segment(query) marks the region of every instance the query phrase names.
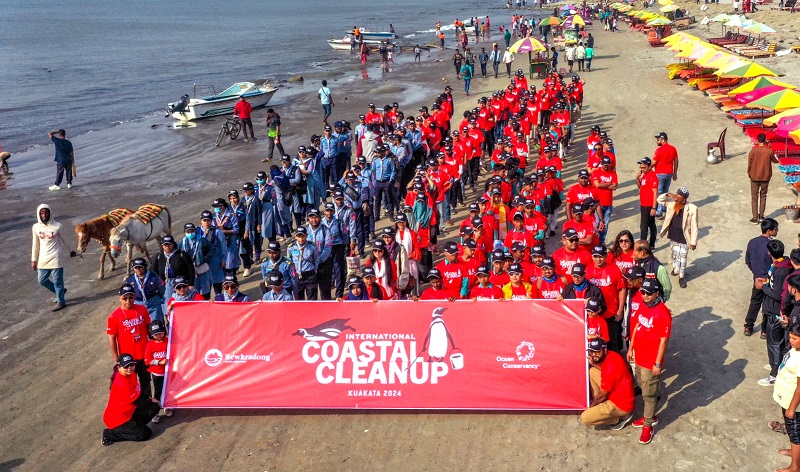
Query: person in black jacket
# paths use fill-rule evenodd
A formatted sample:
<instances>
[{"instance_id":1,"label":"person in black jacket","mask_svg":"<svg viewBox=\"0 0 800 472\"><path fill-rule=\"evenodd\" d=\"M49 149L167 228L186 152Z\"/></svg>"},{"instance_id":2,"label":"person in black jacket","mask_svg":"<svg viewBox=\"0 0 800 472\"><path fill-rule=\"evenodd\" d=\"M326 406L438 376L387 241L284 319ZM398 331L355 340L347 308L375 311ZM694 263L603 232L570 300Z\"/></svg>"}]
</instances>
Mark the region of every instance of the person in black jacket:
<instances>
[{"instance_id":1,"label":"person in black jacket","mask_svg":"<svg viewBox=\"0 0 800 472\"><path fill-rule=\"evenodd\" d=\"M755 278L755 287L760 289L764 293L764 297L762 306L763 316L766 320L767 348L769 363L771 370L768 376L758 381L759 385L770 386L774 384L777 373L786 345L786 331L781 322L781 312L782 292L785 279L793 269L790 260L784 257L784 244L780 241L774 239L768 242L767 247L772 263L765 278Z\"/></svg>"},{"instance_id":2,"label":"person in black jacket","mask_svg":"<svg viewBox=\"0 0 800 472\"><path fill-rule=\"evenodd\" d=\"M766 247L769 241L777 236L779 226L776 220L769 218L765 218L761 223L761 234L748 242L745 258L745 263L751 271L753 276L754 284L751 295L750 304L746 316L744 326L744 336L751 336L753 333L753 328L763 301L764 293L759 289L755 287L755 280L759 278L765 278L771 263L770 257ZM762 315L762 321L761 325L762 333L762 337L765 337L766 329L766 317Z\"/></svg>"},{"instance_id":3,"label":"person in black jacket","mask_svg":"<svg viewBox=\"0 0 800 472\"><path fill-rule=\"evenodd\" d=\"M586 268L584 264L580 263L575 263L571 269L571 282L569 282L562 292L562 299L582 299L599 298L602 302L601 307L597 313L601 317L606 310L606 307L602 292L598 287L585 278Z\"/></svg>"},{"instance_id":4,"label":"person in black jacket","mask_svg":"<svg viewBox=\"0 0 800 472\"><path fill-rule=\"evenodd\" d=\"M164 283L165 287L164 300L168 300L172 297L174 290L174 279L179 276L183 276L189 284L190 289L194 287L195 275L194 265L191 255L179 249L173 237L169 235L162 237L162 252L159 253L154 264L154 271L161 279Z\"/></svg>"}]
</instances>

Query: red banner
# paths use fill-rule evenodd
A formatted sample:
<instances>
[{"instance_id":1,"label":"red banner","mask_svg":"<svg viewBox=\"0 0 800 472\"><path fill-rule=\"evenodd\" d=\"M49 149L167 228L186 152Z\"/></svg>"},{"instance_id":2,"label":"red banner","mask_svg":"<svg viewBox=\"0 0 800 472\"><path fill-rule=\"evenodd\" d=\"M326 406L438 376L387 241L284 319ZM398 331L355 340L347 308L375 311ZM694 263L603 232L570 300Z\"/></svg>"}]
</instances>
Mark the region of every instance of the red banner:
<instances>
[{"instance_id":1,"label":"red banner","mask_svg":"<svg viewBox=\"0 0 800 472\"><path fill-rule=\"evenodd\" d=\"M169 408L339 408L422 409L581 410L588 406L586 343L582 301L529 300L523 301L433 301L335 302L176 303L170 331L169 359L163 404Z\"/></svg>"}]
</instances>

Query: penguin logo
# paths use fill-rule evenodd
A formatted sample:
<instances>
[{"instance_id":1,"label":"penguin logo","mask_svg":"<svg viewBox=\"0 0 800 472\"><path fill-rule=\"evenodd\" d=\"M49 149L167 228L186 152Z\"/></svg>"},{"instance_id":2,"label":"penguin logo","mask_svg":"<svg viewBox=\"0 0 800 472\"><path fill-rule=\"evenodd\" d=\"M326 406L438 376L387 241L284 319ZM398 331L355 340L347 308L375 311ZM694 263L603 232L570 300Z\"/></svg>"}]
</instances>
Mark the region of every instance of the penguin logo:
<instances>
[{"instance_id":1,"label":"penguin logo","mask_svg":"<svg viewBox=\"0 0 800 472\"><path fill-rule=\"evenodd\" d=\"M211 349L206 352L204 359L206 364L211 367L214 367L220 364L222 361L223 356L221 351L217 349Z\"/></svg>"},{"instance_id":2,"label":"penguin logo","mask_svg":"<svg viewBox=\"0 0 800 472\"><path fill-rule=\"evenodd\" d=\"M421 352L417 357L419 358L423 353L427 352L427 362L444 362L450 350L450 345L454 351L456 348L453 338L446 326L443 319L443 314L447 309L442 307L438 307L433 310L432 315L433 320L430 324L428 333L424 341Z\"/></svg>"},{"instance_id":3,"label":"penguin logo","mask_svg":"<svg viewBox=\"0 0 800 472\"><path fill-rule=\"evenodd\" d=\"M325 341L338 338L342 331L347 330L356 332L356 329L346 324L351 319L334 319L322 323L316 326L309 328L301 328L292 334L292 336L300 336L309 341Z\"/></svg>"}]
</instances>

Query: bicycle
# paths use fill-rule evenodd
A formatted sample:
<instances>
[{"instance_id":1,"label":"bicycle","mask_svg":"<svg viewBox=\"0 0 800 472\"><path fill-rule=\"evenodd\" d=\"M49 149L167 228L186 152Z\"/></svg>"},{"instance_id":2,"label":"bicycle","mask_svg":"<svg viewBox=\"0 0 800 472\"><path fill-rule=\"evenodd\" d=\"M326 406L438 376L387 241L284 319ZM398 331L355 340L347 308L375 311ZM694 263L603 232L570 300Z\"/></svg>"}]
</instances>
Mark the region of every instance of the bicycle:
<instances>
[{"instance_id":1,"label":"bicycle","mask_svg":"<svg viewBox=\"0 0 800 472\"><path fill-rule=\"evenodd\" d=\"M227 117L220 130L216 140L216 146L219 146L226 135L230 136L230 140L235 140L238 136L241 131L241 123L239 120L238 116L234 115L233 117Z\"/></svg>"}]
</instances>

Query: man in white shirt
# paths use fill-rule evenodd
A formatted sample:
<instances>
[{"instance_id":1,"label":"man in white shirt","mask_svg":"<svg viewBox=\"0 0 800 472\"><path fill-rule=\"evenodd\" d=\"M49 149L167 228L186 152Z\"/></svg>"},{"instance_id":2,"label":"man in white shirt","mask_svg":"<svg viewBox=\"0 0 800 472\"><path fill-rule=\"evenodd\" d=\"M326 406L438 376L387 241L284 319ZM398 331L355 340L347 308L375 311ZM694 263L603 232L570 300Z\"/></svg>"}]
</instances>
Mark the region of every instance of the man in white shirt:
<instances>
[{"instance_id":1,"label":"man in white shirt","mask_svg":"<svg viewBox=\"0 0 800 472\"><path fill-rule=\"evenodd\" d=\"M323 110L323 123L327 126L327 118L331 115L334 104L332 97L331 90L327 86L327 81L323 79L322 86L318 92L318 98L320 99Z\"/></svg>"},{"instance_id":2,"label":"man in white shirt","mask_svg":"<svg viewBox=\"0 0 800 472\"><path fill-rule=\"evenodd\" d=\"M508 78L511 78L511 72L512 64L514 60L514 56L512 52L508 49L506 49L503 55L503 61L506 65L507 73Z\"/></svg>"}]
</instances>

